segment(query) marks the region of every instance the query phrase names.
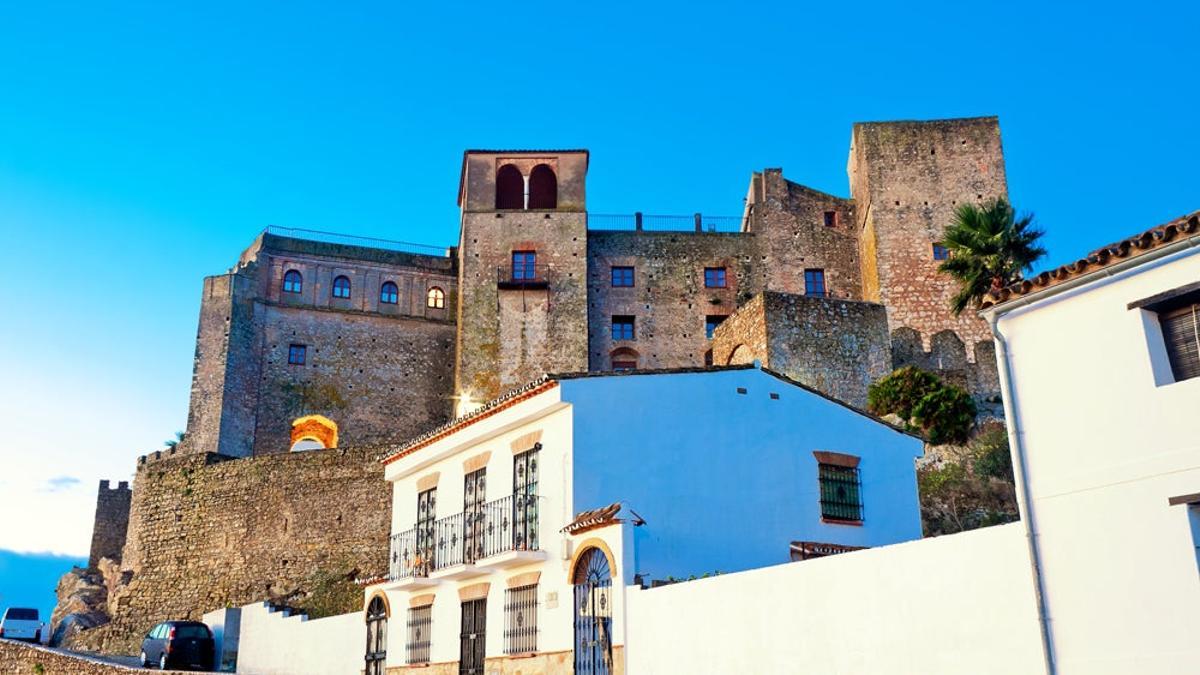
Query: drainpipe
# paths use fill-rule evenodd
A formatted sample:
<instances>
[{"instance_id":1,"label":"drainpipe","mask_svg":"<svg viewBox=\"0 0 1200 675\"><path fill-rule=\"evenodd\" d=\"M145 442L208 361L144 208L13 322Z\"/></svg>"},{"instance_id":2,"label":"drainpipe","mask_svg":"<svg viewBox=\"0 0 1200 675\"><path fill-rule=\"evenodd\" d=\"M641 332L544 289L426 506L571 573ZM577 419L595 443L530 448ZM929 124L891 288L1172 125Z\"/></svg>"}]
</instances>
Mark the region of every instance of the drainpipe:
<instances>
[{"instance_id":1,"label":"drainpipe","mask_svg":"<svg viewBox=\"0 0 1200 675\"><path fill-rule=\"evenodd\" d=\"M989 326L999 348L997 354L1005 414L1008 421L1008 436L1014 459L1014 476L1023 509L1021 517L1025 525L1031 568L1034 584L1046 675L1055 675L1056 671L1051 631L1047 609L1040 553L1036 540L1032 498L1026 475L1027 464L1019 417L1017 413L1016 396L1008 354L1008 345L998 326L999 316L994 313L988 317Z\"/></svg>"}]
</instances>

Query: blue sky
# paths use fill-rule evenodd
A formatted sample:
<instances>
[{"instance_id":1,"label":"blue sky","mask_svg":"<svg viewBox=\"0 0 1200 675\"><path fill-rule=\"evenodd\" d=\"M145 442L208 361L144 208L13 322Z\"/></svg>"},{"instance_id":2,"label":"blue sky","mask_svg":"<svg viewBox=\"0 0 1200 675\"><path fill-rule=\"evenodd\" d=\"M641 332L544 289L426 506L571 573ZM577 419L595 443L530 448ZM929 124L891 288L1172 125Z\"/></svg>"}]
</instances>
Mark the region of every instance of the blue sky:
<instances>
[{"instance_id":1,"label":"blue sky","mask_svg":"<svg viewBox=\"0 0 1200 675\"><path fill-rule=\"evenodd\" d=\"M456 240L455 190L462 149L469 147L590 147L589 206L595 212L739 214L750 171L781 165L790 179L846 196L845 163L853 121L999 115L1013 202L1039 216L1054 263L1199 207L1200 113L1195 3L1080 5L1038 2L915 4L801 3L533 3L466 6L450 3L277 3L36 3L9 3L0 10L0 335L0 405L8 416L0 457L0 493L30 504L23 518L0 529L0 549L85 554L97 479L129 479L135 456L154 449L185 424L201 278L225 270L263 226L279 224L446 245Z\"/></svg>"}]
</instances>

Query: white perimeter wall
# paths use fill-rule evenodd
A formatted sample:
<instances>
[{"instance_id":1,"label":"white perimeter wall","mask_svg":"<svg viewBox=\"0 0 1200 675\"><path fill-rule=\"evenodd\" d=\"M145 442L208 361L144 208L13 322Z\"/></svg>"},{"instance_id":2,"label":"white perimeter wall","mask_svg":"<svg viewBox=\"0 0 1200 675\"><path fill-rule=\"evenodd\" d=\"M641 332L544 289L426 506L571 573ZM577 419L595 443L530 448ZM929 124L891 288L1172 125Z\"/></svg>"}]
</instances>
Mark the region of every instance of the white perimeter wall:
<instances>
[{"instance_id":1,"label":"white perimeter wall","mask_svg":"<svg viewBox=\"0 0 1200 675\"><path fill-rule=\"evenodd\" d=\"M627 671L636 675L678 673L882 673L1003 675L1044 672L1031 575L1022 525L1017 523L987 529L749 571L648 590L627 590Z\"/></svg>"},{"instance_id":2,"label":"white perimeter wall","mask_svg":"<svg viewBox=\"0 0 1200 675\"><path fill-rule=\"evenodd\" d=\"M285 616L283 612L271 612L266 602L242 607L237 672L252 675L336 675L360 673L363 668L366 643L365 618L362 611L307 621L302 615Z\"/></svg>"}]
</instances>

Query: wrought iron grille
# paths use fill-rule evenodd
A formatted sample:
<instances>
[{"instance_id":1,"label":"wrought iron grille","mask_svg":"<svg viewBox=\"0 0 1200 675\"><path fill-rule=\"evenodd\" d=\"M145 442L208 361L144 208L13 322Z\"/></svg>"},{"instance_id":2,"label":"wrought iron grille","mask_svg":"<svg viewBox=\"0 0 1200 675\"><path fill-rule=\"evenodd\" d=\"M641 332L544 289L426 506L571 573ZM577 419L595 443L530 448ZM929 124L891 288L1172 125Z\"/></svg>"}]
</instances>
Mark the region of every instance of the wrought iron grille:
<instances>
[{"instance_id":1,"label":"wrought iron grille","mask_svg":"<svg viewBox=\"0 0 1200 675\"><path fill-rule=\"evenodd\" d=\"M463 562L471 563L484 556L485 536L484 508L486 489L486 467L466 474L464 488L463 533L464 544Z\"/></svg>"},{"instance_id":2,"label":"wrought iron grille","mask_svg":"<svg viewBox=\"0 0 1200 675\"><path fill-rule=\"evenodd\" d=\"M612 672L612 654L611 633L612 625L611 570L605 554L597 548L590 548L584 552L574 575L574 628L575 635L574 656L574 673L581 675L606 675Z\"/></svg>"},{"instance_id":3,"label":"wrought iron grille","mask_svg":"<svg viewBox=\"0 0 1200 675\"><path fill-rule=\"evenodd\" d=\"M537 600L538 588L536 584L506 590L505 599L505 617L504 650L505 654L518 654L531 653L537 651L538 617L538 604Z\"/></svg>"},{"instance_id":4,"label":"wrought iron grille","mask_svg":"<svg viewBox=\"0 0 1200 675\"><path fill-rule=\"evenodd\" d=\"M858 468L838 466L827 464L819 464L819 473L822 516L827 519L847 521L863 521L863 507L861 499L861 484Z\"/></svg>"},{"instance_id":5,"label":"wrought iron grille","mask_svg":"<svg viewBox=\"0 0 1200 675\"><path fill-rule=\"evenodd\" d=\"M486 626L486 598L462 602L459 671L460 675L483 675L485 662Z\"/></svg>"},{"instance_id":6,"label":"wrought iron grille","mask_svg":"<svg viewBox=\"0 0 1200 675\"><path fill-rule=\"evenodd\" d=\"M434 527L435 535L433 561L433 569L440 569L456 565L463 564L464 536L464 513L460 513L437 520Z\"/></svg>"},{"instance_id":7,"label":"wrought iron grille","mask_svg":"<svg viewBox=\"0 0 1200 675\"><path fill-rule=\"evenodd\" d=\"M428 605L420 607L413 607L408 610L407 633L407 664L429 663L430 658L431 613L432 605Z\"/></svg>"},{"instance_id":8,"label":"wrought iron grille","mask_svg":"<svg viewBox=\"0 0 1200 675\"><path fill-rule=\"evenodd\" d=\"M366 623L367 635L367 643L365 657L365 670L367 675L384 675L386 660L387 628L387 613L385 604L380 597L374 597L368 606Z\"/></svg>"},{"instance_id":9,"label":"wrought iron grille","mask_svg":"<svg viewBox=\"0 0 1200 675\"><path fill-rule=\"evenodd\" d=\"M395 580L417 576L421 576L416 549L416 530L409 530L391 536L390 545L389 568L389 580Z\"/></svg>"},{"instance_id":10,"label":"wrought iron grille","mask_svg":"<svg viewBox=\"0 0 1200 675\"><path fill-rule=\"evenodd\" d=\"M415 529L414 554L414 574L418 576L426 576L431 568L434 555L436 503L436 488L419 492L417 510L417 521Z\"/></svg>"},{"instance_id":11,"label":"wrought iron grille","mask_svg":"<svg viewBox=\"0 0 1200 675\"><path fill-rule=\"evenodd\" d=\"M513 493L513 550L538 550L538 499L539 452L542 444L536 443L533 449L514 456Z\"/></svg>"}]
</instances>

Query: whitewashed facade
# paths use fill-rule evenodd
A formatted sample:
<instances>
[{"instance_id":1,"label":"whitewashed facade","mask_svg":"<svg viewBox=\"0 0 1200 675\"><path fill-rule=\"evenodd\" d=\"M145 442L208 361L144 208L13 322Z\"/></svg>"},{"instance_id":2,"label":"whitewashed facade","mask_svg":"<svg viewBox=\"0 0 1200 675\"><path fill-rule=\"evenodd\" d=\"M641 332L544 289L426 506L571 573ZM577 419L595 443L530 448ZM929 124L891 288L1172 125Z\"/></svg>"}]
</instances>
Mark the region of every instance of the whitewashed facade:
<instances>
[{"instance_id":1,"label":"whitewashed facade","mask_svg":"<svg viewBox=\"0 0 1200 675\"><path fill-rule=\"evenodd\" d=\"M370 624L367 671L474 672L625 672L627 589L789 562L794 541L867 548L921 537L914 464L923 443L875 419L758 368L738 367L729 369L547 379L506 396L406 446L386 460L386 478L394 485L392 567L388 578L366 588L365 603L381 617ZM854 474L858 511L843 514L820 476L823 462Z\"/></svg>"}]
</instances>

